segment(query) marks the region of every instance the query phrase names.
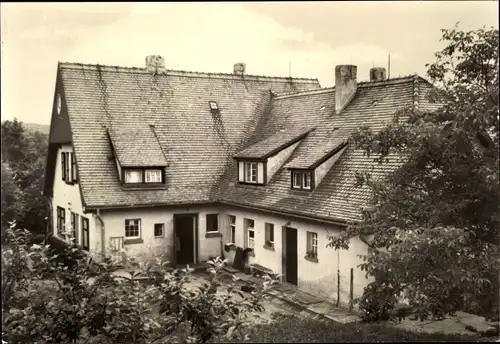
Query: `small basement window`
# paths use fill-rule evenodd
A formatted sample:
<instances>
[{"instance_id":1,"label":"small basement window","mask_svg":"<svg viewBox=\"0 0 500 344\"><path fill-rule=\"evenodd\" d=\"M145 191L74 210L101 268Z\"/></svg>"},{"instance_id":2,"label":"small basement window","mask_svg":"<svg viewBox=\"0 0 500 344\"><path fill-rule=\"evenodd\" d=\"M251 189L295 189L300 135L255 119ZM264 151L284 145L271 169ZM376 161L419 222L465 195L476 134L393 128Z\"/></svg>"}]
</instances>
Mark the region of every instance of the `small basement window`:
<instances>
[{"instance_id":1,"label":"small basement window","mask_svg":"<svg viewBox=\"0 0 500 344\"><path fill-rule=\"evenodd\" d=\"M311 190L313 188L312 183L312 172L310 171L292 171L292 188L295 189Z\"/></svg>"},{"instance_id":2,"label":"small basement window","mask_svg":"<svg viewBox=\"0 0 500 344\"><path fill-rule=\"evenodd\" d=\"M218 110L218 105L216 101L209 101L209 106L211 111L218 111L219 109Z\"/></svg>"}]
</instances>

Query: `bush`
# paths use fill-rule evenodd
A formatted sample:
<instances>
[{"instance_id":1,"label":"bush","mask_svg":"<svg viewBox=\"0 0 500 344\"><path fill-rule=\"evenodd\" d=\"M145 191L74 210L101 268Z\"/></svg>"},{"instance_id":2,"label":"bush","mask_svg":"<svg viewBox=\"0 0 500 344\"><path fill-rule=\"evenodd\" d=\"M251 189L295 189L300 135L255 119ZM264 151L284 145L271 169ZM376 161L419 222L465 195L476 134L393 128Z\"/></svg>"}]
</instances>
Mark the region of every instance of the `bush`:
<instances>
[{"instance_id":1,"label":"bush","mask_svg":"<svg viewBox=\"0 0 500 344\"><path fill-rule=\"evenodd\" d=\"M365 287L362 297L356 302L358 302L362 320L366 322L383 320L381 321L389 320L397 302L396 294L396 290L384 284L373 282Z\"/></svg>"},{"instance_id":2,"label":"bush","mask_svg":"<svg viewBox=\"0 0 500 344\"><path fill-rule=\"evenodd\" d=\"M250 295L243 296L233 285L226 287L218 281L225 262L218 258L209 262L210 279L195 288L189 286L191 269L169 271L166 267L167 263L160 259L154 264L128 264L130 272L129 277L119 278L112 274L118 268L109 257L96 266L78 247L62 245L55 250L49 245L30 245L30 232L12 227L6 231L8 248L2 251L2 311L3 339L9 343L78 343L82 342L101 343L133 343L142 344L162 341L171 342L189 342L204 343L217 336L231 336L249 323L247 316L251 310L263 310L261 303L265 289L275 282L271 278ZM161 308L153 310L160 303Z\"/></svg>"}]
</instances>

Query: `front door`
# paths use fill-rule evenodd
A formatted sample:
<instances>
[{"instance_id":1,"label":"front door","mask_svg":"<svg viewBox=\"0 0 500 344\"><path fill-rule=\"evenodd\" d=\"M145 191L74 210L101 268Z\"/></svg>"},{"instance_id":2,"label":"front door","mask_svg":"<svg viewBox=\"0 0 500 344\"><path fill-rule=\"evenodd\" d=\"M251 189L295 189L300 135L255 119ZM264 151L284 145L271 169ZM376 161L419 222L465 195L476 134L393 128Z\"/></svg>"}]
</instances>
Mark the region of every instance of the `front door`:
<instances>
[{"instance_id":1,"label":"front door","mask_svg":"<svg viewBox=\"0 0 500 344\"><path fill-rule=\"evenodd\" d=\"M286 282L297 285L298 279L298 272L297 243L297 229L286 227L285 230L286 250L285 264L285 274Z\"/></svg>"},{"instance_id":2,"label":"front door","mask_svg":"<svg viewBox=\"0 0 500 344\"><path fill-rule=\"evenodd\" d=\"M188 214L174 214L174 237L175 259L176 266L177 265L195 264L195 233L196 215Z\"/></svg>"}]
</instances>

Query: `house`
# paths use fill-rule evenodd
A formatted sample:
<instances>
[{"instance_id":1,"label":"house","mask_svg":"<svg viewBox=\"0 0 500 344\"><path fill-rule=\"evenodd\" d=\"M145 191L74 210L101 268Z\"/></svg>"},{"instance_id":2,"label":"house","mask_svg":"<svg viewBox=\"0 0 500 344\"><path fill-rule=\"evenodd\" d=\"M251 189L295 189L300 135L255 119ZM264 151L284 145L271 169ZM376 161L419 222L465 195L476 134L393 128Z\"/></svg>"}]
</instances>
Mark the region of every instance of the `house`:
<instances>
[{"instance_id":1,"label":"house","mask_svg":"<svg viewBox=\"0 0 500 344\"><path fill-rule=\"evenodd\" d=\"M145 69L71 63L58 63L47 162L45 194L51 201L51 234L62 241L73 239L96 260L103 254L122 258L150 259L162 255L176 264L197 264L215 256L228 255L222 247L228 242L253 250L250 258L252 262L283 275L283 280L311 293L345 303L349 301L351 268L353 272L353 295L360 296L367 281L364 274L358 267L360 254L366 254L368 246L361 238L353 240L348 252L327 248L328 236L340 234L348 222L360 220L360 210L369 198L368 190L355 187L355 172L374 168L374 174L383 174L399 166L398 158L390 165L379 166L348 142L351 131L364 124L379 128L392 119L394 112L404 106L433 106L425 99L431 85L417 75L386 80L384 68L372 68L370 82L357 82L357 66L346 65L336 66L336 87L322 89L316 79L257 76L247 75L244 64L235 64L233 74L215 74L168 70L161 56L147 56Z\"/></svg>"}]
</instances>

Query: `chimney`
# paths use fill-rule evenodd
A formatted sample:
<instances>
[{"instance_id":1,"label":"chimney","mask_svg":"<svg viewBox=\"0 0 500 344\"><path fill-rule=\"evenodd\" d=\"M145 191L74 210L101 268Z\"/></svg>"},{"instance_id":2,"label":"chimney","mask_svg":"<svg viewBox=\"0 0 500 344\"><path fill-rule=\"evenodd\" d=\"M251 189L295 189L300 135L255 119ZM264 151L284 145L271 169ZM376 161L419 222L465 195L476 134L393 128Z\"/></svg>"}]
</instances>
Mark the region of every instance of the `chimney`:
<instances>
[{"instance_id":1,"label":"chimney","mask_svg":"<svg viewBox=\"0 0 500 344\"><path fill-rule=\"evenodd\" d=\"M165 61L163 56L157 55L148 55L150 56L146 56L146 68L149 72L157 74L161 74L161 73L165 72Z\"/></svg>"},{"instance_id":2,"label":"chimney","mask_svg":"<svg viewBox=\"0 0 500 344\"><path fill-rule=\"evenodd\" d=\"M246 64L244 63L235 63L233 67L233 73L236 74L241 75L245 74L246 70Z\"/></svg>"},{"instance_id":3,"label":"chimney","mask_svg":"<svg viewBox=\"0 0 500 344\"><path fill-rule=\"evenodd\" d=\"M335 110L338 115L350 101L356 93L357 87L357 66L353 65L339 65L335 67Z\"/></svg>"},{"instance_id":4,"label":"chimney","mask_svg":"<svg viewBox=\"0 0 500 344\"><path fill-rule=\"evenodd\" d=\"M382 81L386 80L386 69L382 67L375 67L370 69L370 81L374 82L377 81Z\"/></svg>"}]
</instances>

